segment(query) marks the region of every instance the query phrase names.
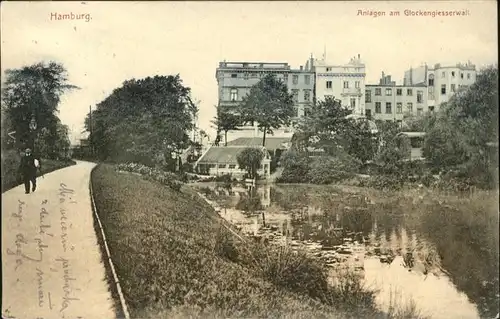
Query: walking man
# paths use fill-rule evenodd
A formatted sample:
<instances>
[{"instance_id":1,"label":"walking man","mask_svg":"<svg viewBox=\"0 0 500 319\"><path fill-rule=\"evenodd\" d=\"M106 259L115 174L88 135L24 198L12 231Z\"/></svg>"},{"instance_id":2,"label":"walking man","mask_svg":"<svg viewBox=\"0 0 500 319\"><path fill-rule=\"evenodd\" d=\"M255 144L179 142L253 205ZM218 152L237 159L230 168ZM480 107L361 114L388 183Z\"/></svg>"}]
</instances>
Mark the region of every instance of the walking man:
<instances>
[{"instance_id":1,"label":"walking man","mask_svg":"<svg viewBox=\"0 0 500 319\"><path fill-rule=\"evenodd\" d=\"M31 151L31 149L27 148L23 157L22 157L19 169L23 179L25 187L25 193L28 194L30 193L30 181L32 185L32 192L36 191L36 178L37 162L39 165L39 161L35 159Z\"/></svg>"}]
</instances>

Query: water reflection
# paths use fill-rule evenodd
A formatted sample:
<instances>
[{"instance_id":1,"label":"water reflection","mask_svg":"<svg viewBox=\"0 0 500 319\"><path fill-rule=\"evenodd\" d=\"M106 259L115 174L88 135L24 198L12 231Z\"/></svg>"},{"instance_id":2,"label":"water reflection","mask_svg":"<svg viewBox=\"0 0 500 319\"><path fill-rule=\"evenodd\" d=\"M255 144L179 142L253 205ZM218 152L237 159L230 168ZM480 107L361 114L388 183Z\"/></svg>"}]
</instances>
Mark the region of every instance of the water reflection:
<instances>
[{"instance_id":1,"label":"water reflection","mask_svg":"<svg viewBox=\"0 0 500 319\"><path fill-rule=\"evenodd\" d=\"M213 188L219 196L217 201L225 208L225 217L241 225L244 231L260 238L265 237L271 241L286 242L295 247L303 247L332 267L345 263L363 271L366 281L380 289L379 302L384 305L395 288L403 295L412 295L420 309L434 318L492 318L498 313L498 243L489 238L485 229L469 229L446 213L446 206L417 216L410 211L416 207L412 200L388 201L376 199L377 203L367 195L343 192L334 188L303 186L274 186L264 185L256 187L249 186L225 187L217 186Z\"/></svg>"}]
</instances>

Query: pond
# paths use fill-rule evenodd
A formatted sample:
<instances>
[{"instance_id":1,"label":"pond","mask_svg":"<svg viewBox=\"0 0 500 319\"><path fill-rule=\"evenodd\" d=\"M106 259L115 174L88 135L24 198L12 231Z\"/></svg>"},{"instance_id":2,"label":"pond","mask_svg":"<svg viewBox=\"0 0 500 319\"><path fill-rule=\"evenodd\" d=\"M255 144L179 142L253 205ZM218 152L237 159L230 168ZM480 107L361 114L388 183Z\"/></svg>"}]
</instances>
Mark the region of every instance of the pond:
<instances>
[{"instance_id":1,"label":"pond","mask_svg":"<svg viewBox=\"0 0 500 319\"><path fill-rule=\"evenodd\" d=\"M471 195L469 199L458 196L441 195L420 189L392 193L360 188L301 185L261 185L255 186L199 183L194 186L218 206L222 217L239 226L246 235L277 244L286 244L296 249L304 249L316 258L320 259L334 271L339 268L350 268L361 274L366 285L377 290L377 302L382 309L387 309L394 302L412 300L421 313L431 318L494 318L499 310L498 273L498 216L496 194Z\"/></svg>"}]
</instances>

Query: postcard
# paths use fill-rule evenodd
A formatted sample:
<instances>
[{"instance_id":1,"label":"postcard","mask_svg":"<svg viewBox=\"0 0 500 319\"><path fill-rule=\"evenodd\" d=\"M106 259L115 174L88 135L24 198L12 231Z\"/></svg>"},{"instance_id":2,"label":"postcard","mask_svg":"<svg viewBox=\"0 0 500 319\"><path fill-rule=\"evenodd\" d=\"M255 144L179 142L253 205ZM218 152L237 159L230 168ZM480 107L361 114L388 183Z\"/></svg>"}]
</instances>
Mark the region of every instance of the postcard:
<instances>
[{"instance_id":1,"label":"postcard","mask_svg":"<svg viewBox=\"0 0 500 319\"><path fill-rule=\"evenodd\" d=\"M495 1L87 1L55 2L3 1L1 6L2 286L2 318L20 319L185 318L499 318L498 103L498 19Z\"/></svg>"}]
</instances>

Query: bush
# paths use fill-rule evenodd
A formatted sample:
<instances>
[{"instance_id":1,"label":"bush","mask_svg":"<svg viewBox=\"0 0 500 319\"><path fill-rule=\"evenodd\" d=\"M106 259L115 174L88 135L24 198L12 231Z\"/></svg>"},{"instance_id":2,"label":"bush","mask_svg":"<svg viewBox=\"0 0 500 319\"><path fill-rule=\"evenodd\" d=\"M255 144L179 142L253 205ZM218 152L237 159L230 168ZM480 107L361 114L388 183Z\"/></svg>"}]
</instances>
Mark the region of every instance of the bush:
<instances>
[{"instance_id":1,"label":"bush","mask_svg":"<svg viewBox=\"0 0 500 319\"><path fill-rule=\"evenodd\" d=\"M122 171L137 173L147 178L158 182L164 185L168 186L174 190L179 191L183 184L182 179L187 181L187 175L179 176L174 173L169 172L149 167L142 164L134 163L129 163L125 164L121 163L116 165L116 169Z\"/></svg>"},{"instance_id":2,"label":"bush","mask_svg":"<svg viewBox=\"0 0 500 319\"><path fill-rule=\"evenodd\" d=\"M302 153L293 150L289 150L281 156L281 164L283 167L283 171L280 177L275 180L279 183L305 183L309 182L308 178L309 164L309 160L308 156Z\"/></svg>"},{"instance_id":3,"label":"bush","mask_svg":"<svg viewBox=\"0 0 500 319\"><path fill-rule=\"evenodd\" d=\"M329 184L339 182L353 177L358 169L361 163L354 158L344 153L340 153L335 156L324 156L316 158L312 161L309 173L309 181L314 184Z\"/></svg>"}]
</instances>

